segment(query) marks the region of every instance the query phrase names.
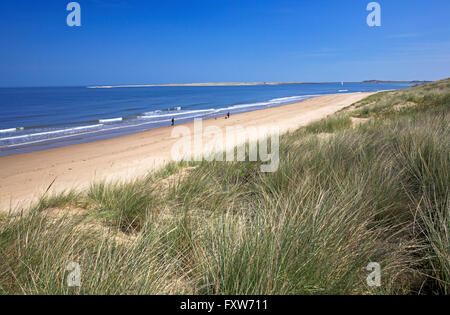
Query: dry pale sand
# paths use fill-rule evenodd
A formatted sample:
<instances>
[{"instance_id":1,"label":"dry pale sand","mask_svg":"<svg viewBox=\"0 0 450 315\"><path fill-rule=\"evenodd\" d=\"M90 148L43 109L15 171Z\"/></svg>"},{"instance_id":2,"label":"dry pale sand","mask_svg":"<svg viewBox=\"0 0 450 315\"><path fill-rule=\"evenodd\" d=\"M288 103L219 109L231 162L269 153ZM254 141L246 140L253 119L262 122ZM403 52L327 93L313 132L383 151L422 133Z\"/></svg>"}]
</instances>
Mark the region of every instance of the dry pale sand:
<instances>
[{"instance_id":1,"label":"dry pale sand","mask_svg":"<svg viewBox=\"0 0 450 315\"><path fill-rule=\"evenodd\" d=\"M5 211L19 211L25 209L47 190L52 182L50 193L57 192L68 189L82 189L88 187L93 181L102 180L126 180L145 175L147 171L160 167L171 160L171 149L177 139L171 137L172 127L164 127L126 136L88 143L74 145L41 151L4 157L0 157L0 210ZM284 106L234 115L229 119L211 119L203 121L203 128L210 126L218 126L224 130L228 126L241 126L245 128L252 126L278 126L281 132L294 130L311 122L320 119L364 98L373 93L354 93L350 94L330 95L310 99L305 101ZM184 125L193 129L193 123L188 123Z\"/></svg>"}]
</instances>

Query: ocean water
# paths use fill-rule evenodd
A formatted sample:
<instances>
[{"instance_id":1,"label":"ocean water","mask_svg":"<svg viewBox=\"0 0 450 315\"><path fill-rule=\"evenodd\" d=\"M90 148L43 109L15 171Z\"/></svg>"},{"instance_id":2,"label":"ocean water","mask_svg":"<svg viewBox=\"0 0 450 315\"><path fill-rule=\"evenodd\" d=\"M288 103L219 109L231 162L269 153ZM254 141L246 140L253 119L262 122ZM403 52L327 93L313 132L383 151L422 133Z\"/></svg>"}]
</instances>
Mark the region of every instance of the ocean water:
<instances>
[{"instance_id":1,"label":"ocean water","mask_svg":"<svg viewBox=\"0 0 450 315\"><path fill-rule=\"evenodd\" d=\"M119 88L59 87L37 88L0 88L0 156L22 153L115 137L170 125L173 117L177 124L189 121L195 118L210 118L224 116L228 112L232 114L288 104L321 95L339 93L365 92L409 88L409 84L343 83L323 83L315 84L203 87L141 87Z\"/></svg>"}]
</instances>

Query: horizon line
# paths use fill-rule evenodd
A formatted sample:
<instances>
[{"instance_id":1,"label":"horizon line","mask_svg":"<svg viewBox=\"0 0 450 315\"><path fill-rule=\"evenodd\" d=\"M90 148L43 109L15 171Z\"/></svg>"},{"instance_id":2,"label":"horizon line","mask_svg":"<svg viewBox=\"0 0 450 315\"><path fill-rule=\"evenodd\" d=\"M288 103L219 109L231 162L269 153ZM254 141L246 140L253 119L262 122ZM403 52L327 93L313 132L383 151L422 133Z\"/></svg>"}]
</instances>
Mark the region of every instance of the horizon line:
<instances>
[{"instance_id":1,"label":"horizon line","mask_svg":"<svg viewBox=\"0 0 450 315\"><path fill-rule=\"evenodd\" d=\"M55 85L33 86L32 85L26 86L0 86L1 89L18 88L53 88L74 87L97 88L116 88L149 87L198 87L231 86L249 86L272 85L277 85L316 84L339 83L343 82L344 83L426 83L440 80L386 80L370 79L372 80L352 81L328 81L306 82L215 82L193 83L173 83L151 84L128 84L106 85Z\"/></svg>"}]
</instances>

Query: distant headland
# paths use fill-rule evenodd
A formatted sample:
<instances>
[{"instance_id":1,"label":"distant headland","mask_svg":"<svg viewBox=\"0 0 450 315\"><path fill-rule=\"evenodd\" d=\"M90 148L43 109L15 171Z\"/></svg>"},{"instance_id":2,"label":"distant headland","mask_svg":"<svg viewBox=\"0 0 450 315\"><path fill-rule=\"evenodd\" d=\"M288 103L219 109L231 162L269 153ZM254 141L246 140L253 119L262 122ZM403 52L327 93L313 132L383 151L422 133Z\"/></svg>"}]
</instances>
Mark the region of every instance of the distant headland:
<instances>
[{"instance_id":1,"label":"distant headland","mask_svg":"<svg viewBox=\"0 0 450 315\"><path fill-rule=\"evenodd\" d=\"M374 80L365 80L367 81L362 81L362 83L380 83L378 84L387 83L401 83L418 84L423 84L433 82L431 81L423 81L419 80L407 81L392 81Z\"/></svg>"}]
</instances>

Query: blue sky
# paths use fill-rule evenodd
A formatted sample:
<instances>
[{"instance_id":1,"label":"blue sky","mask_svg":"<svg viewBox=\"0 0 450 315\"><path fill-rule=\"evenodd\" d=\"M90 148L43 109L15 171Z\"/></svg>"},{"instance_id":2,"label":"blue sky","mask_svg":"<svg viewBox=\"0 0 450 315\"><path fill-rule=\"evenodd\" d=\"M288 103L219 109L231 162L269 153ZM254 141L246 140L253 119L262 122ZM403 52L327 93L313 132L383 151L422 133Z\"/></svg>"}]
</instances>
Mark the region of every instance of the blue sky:
<instances>
[{"instance_id":1,"label":"blue sky","mask_svg":"<svg viewBox=\"0 0 450 315\"><path fill-rule=\"evenodd\" d=\"M366 23L368 0L157 0L79 0L82 10L82 26L70 28L66 23L66 6L70 1L60 0L22 1L2 1L0 5L0 86L46 86L209 82L276 81L316 82L323 81L356 81L370 79L399 80L427 79L434 80L450 76L450 0L380 0L383 26L370 28Z\"/></svg>"}]
</instances>

